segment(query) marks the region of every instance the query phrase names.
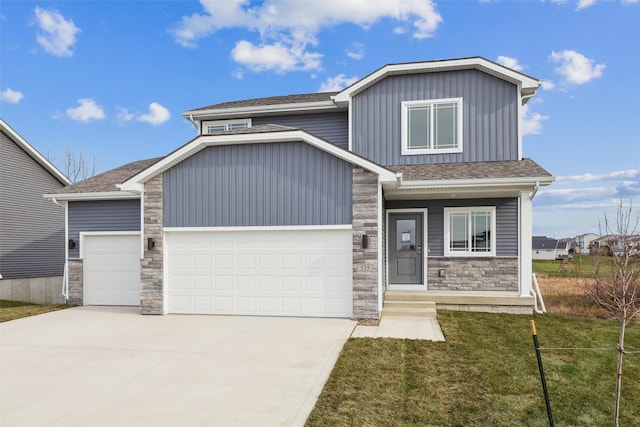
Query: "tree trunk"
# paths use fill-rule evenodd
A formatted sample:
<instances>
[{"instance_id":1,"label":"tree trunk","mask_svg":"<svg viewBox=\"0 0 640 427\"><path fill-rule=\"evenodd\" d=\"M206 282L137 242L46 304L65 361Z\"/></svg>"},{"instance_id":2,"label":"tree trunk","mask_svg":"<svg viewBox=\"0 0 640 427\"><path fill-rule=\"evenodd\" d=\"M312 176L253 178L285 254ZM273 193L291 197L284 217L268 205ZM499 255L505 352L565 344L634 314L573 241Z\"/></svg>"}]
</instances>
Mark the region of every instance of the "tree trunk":
<instances>
[{"instance_id":1,"label":"tree trunk","mask_svg":"<svg viewBox=\"0 0 640 427\"><path fill-rule=\"evenodd\" d=\"M620 405L621 391L622 369L624 350L624 342L626 323L626 310L623 310L620 320L620 332L618 344L617 366L616 389L615 406L614 423L614 427L619 427L619 415Z\"/></svg>"}]
</instances>

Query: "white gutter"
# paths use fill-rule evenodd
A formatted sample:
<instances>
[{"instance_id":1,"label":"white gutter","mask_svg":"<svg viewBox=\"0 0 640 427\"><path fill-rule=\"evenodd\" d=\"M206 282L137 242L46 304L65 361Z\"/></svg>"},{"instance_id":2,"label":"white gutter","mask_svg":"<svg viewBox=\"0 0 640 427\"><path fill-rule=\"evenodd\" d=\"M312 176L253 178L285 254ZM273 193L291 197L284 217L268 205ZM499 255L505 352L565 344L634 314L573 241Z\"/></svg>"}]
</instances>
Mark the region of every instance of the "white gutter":
<instances>
[{"instance_id":1,"label":"white gutter","mask_svg":"<svg viewBox=\"0 0 640 427\"><path fill-rule=\"evenodd\" d=\"M540 177L506 178L472 179L446 180L412 181L405 182L400 175L398 183L398 189L439 188L459 188L485 186L512 186L525 185L535 183L538 187L540 184ZM553 178L549 176L549 179L544 182L553 183Z\"/></svg>"},{"instance_id":2,"label":"white gutter","mask_svg":"<svg viewBox=\"0 0 640 427\"><path fill-rule=\"evenodd\" d=\"M59 204L58 201L72 201L95 200L107 200L130 199L136 199L140 197L139 194L123 191L114 191L110 192L98 192L78 193L44 194L43 197L47 199L51 199L54 203Z\"/></svg>"},{"instance_id":3,"label":"white gutter","mask_svg":"<svg viewBox=\"0 0 640 427\"><path fill-rule=\"evenodd\" d=\"M223 108L217 109L195 110L186 111L182 115L187 118L189 117L204 118L208 119L213 118L217 118L236 117L240 114L254 115L259 114L269 114L294 111L310 111L317 110L338 109L338 106L331 100L327 101L283 104L265 105L250 107Z\"/></svg>"}]
</instances>

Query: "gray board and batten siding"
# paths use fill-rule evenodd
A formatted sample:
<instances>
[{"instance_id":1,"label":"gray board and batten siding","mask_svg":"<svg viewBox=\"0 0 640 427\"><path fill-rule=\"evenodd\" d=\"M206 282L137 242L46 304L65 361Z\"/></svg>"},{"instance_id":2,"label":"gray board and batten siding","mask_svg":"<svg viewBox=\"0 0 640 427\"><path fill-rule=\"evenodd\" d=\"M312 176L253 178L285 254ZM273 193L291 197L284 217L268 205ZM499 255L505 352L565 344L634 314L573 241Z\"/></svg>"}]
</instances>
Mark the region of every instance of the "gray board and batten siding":
<instances>
[{"instance_id":1,"label":"gray board and batten siding","mask_svg":"<svg viewBox=\"0 0 640 427\"><path fill-rule=\"evenodd\" d=\"M428 218L427 223L428 257L444 257L444 207L453 207L496 206L496 257L511 257L518 256L518 198L498 198L496 199L471 199L449 200L405 200L387 201L385 207L389 209L428 208Z\"/></svg>"},{"instance_id":2,"label":"gray board and batten siding","mask_svg":"<svg viewBox=\"0 0 640 427\"><path fill-rule=\"evenodd\" d=\"M296 115L286 115L255 117L252 120L252 126L256 126L268 124L274 124L302 129L309 133L321 138L344 149L348 149L348 113L346 112L321 113Z\"/></svg>"},{"instance_id":3,"label":"gray board and batten siding","mask_svg":"<svg viewBox=\"0 0 640 427\"><path fill-rule=\"evenodd\" d=\"M163 178L164 204L164 227L223 227L321 225L352 224L351 199L352 165L328 153L302 142L277 142L265 144L226 145L208 147L166 171Z\"/></svg>"},{"instance_id":4,"label":"gray board and batten siding","mask_svg":"<svg viewBox=\"0 0 640 427\"><path fill-rule=\"evenodd\" d=\"M449 163L507 160L518 160L518 90L516 85L477 70L453 71L390 76L355 96L353 100L352 111L353 135L352 148L354 152L382 165ZM416 155L402 156L401 151L401 104L405 101L442 99L463 97L463 153Z\"/></svg>"},{"instance_id":5,"label":"gray board and batten siding","mask_svg":"<svg viewBox=\"0 0 640 427\"><path fill-rule=\"evenodd\" d=\"M58 192L65 185L46 170L8 136L0 131L0 273L4 279L32 278L63 275L64 261L64 208L44 198L43 194Z\"/></svg>"},{"instance_id":6,"label":"gray board and batten siding","mask_svg":"<svg viewBox=\"0 0 640 427\"><path fill-rule=\"evenodd\" d=\"M140 199L128 199L122 200L80 201L68 201L68 238L73 239L76 243L75 249L69 249L69 258L79 258L80 254L80 245L79 236L80 232L107 232L140 231L141 225Z\"/></svg>"}]
</instances>

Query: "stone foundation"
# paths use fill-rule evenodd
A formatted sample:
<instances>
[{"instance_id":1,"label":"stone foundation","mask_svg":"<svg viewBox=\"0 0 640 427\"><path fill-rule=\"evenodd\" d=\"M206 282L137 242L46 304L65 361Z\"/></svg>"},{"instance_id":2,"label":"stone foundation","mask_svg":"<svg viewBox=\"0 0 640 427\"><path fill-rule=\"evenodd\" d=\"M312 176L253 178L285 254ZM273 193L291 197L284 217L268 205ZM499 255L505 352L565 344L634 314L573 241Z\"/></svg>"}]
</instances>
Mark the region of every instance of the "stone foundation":
<instances>
[{"instance_id":1,"label":"stone foundation","mask_svg":"<svg viewBox=\"0 0 640 427\"><path fill-rule=\"evenodd\" d=\"M429 290L472 291L519 291L518 262L517 257L501 258L470 258L462 257L458 258L442 257L428 258L427 278L427 286ZM438 273L442 269L446 270L446 277L440 277Z\"/></svg>"},{"instance_id":2,"label":"stone foundation","mask_svg":"<svg viewBox=\"0 0 640 427\"><path fill-rule=\"evenodd\" d=\"M352 209L353 255L353 319L379 319L378 302L378 220L378 176L354 165L353 170ZM363 248L363 238L366 234L367 238L367 248Z\"/></svg>"},{"instance_id":3,"label":"stone foundation","mask_svg":"<svg viewBox=\"0 0 640 427\"><path fill-rule=\"evenodd\" d=\"M68 259L68 288L69 290L68 303L74 305L83 305L83 260L79 259Z\"/></svg>"},{"instance_id":4,"label":"stone foundation","mask_svg":"<svg viewBox=\"0 0 640 427\"><path fill-rule=\"evenodd\" d=\"M0 280L0 299L27 302L38 304L62 304L65 302L62 293L62 286L63 276L50 276L48 277L22 278L12 279L4 279Z\"/></svg>"}]
</instances>

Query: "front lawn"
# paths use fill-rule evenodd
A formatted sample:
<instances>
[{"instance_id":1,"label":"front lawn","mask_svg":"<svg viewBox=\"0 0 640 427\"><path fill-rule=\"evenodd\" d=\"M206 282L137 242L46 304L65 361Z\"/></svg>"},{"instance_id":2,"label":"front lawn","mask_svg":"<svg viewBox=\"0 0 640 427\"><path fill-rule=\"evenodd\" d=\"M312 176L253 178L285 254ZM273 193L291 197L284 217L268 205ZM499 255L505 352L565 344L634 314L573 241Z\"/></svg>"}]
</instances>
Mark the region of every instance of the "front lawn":
<instances>
[{"instance_id":1,"label":"front lawn","mask_svg":"<svg viewBox=\"0 0 640 427\"><path fill-rule=\"evenodd\" d=\"M71 307L71 306L63 304L59 304L39 305L26 302L5 300L0 300L0 322L2 322L40 314Z\"/></svg>"},{"instance_id":2,"label":"front lawn","mask_svg":"<svg viewBox=\"0 0 640 427\"><path fill-rule=\"evenodd\" d=\"M544 426L548 424L529 324L530 316L439 311L438 317L447 342L361 338L348 340L332 373L306 425L314 426ZM614 321L573 318L554 315L535 316L540 346L545 347L584 347L613 349L608 351L562 350L544 351L542 356L556 425L602 426L612 424L615 384L616 345L619 325ZM620 425L635 425L640 418L640 353L625 356ZM628 325L625 348L629 351L640 351L640 325Z\"/></svg>"}]
</instances>

